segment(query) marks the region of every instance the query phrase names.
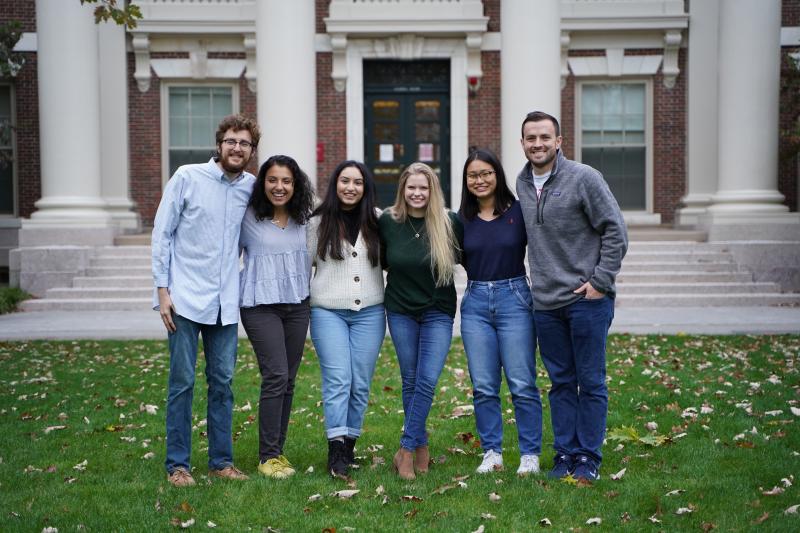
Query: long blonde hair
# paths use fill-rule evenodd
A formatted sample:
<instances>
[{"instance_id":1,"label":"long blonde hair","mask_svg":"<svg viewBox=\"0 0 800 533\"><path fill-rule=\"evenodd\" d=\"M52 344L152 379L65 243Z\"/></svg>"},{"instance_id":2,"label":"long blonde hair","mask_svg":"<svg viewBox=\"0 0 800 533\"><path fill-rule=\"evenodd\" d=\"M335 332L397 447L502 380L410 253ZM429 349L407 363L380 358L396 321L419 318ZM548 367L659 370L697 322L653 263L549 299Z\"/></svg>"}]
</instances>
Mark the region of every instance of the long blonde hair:
<instances>
[{"instance_id":1,"label":"long blonde hair","mask_svg":"<svg viewBox=\"0 0 800 533\"><path fill-rule=\"evenodd\" d=\"M430 166L420 162L415 162L408 166L400 175L397 192L394 204L389 208L392 218L399 223L405 223L408 216L408 211L404 193L405 186L410 176L419 174L425 176L428 182L429 190L429 198L424 218L429 247L430 265L435 278L435 286L440 287L452 283L454 278L454 267L458 245L447 210L445 206L443 193L439 178Z\"/></svg>"}]
</instances>

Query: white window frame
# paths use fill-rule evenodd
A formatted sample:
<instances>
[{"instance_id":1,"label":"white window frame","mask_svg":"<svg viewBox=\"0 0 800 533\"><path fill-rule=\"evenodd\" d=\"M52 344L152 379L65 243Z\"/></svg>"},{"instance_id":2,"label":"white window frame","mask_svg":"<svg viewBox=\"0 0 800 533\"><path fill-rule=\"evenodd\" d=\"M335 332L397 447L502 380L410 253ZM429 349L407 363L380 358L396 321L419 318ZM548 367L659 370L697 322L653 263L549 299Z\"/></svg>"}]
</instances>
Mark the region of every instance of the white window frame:
<instances>
[{"instance_id":1,"label":"white window frame","mask_svg":"<svg viewBox=\"0 0 800 533\"><path fill-rule=\"evenodd\" d=\"M12 154L12 211L9 213L0 213L0 218L16 218L18 215L19 204L18 197L19 186L18 181L18 170L19 172L17 141L17 136L16 132L13 128L11 131L10 146ZM15 87L13 83L7 82L0 82L0 86L9 87L10 109L10 118L12 127L17 125L16 100Z\"/></svg>"},{"instance_id":2,"label":"white window frame","mask_svg":"<svg viewBox=\"0 0 800 533\"><path fill-rule=\"evenodd\" d=\"M645 126L644 130L645 140L645 210L623 210L627 223L660 223L660 215L654 214L653 151L653 78L604 78L583 78L576 80L575 103L575 160L582 163L582 111L581 106L583 89L584 85L617 85L632 84L645 85Z\"/></svg>"},{"instance_id":3,"label":"white window frame","mask_svg":"<svg viewBox=\"0 0 800 533\"><path fill-rule=\"evenodd\" d=\"M179 87L218 87L231 88L232 109L231 110L232 114L239 114L240 102L240 93L238 81L234 82L228 81L214 81L210 80L201 82L191 81L169 80L171 81L161 83L161 143L162 175L162 188L170 178L169 171L169 151L170 147L169 140L170 136L169 125L169 94L170 88Z\"/></svg>"}]
</instances>

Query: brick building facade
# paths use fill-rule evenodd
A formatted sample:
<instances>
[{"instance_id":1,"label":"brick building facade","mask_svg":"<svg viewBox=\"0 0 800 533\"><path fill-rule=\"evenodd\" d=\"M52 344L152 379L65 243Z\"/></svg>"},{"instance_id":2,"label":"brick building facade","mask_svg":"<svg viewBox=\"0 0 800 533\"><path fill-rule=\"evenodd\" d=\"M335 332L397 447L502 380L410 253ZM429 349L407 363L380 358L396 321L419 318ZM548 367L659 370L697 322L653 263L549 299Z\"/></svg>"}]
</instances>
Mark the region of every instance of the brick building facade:
<instances>
[{"instance_id":1,"label":"brick building facade","mask_svg":"<svg viewBox=\"0 0 800 533\"><path fill-rule=\"evenodd\" d=\"M562 88L559 95L565 154L580 160L588 152L591 114L581 108L594 104L590 96L608 100L633 82L632 94L644 95L640 107L629 116L645 121L636 134L644 140L629 150L643 150L642 162L628 154L620 159L625 166L634 160L641 166L635 187L643 205L631 209L633 223L677 224L684 197L691 193L687 184L689 72L692 12L688 2L600 2L622 14L631 9L628 25L618 24L592 7L596 2L561 1ZM305 137L316 146L317 161L302 161L323 193L331 170L341 159L367 156L359 138L371 132L362 111L352 109L353 101L366 106L363 94L353 99L353 52L366 61L383 58L406 61L435 57L438 51L459 71L451 71L451 85L477 83L464 90L465 102L455 91L449 94L451 124L466 131L450 131L450 179L453 184L451 205L456 205L460 182L460 163L468 146L485 146L500 154L505 144L518 142L519 133L502 128L504 64L504 30L501 12L509 7L498 0L448 2L468 15L477 4L479 11L468 23L437 9L436 2L430 2L433 30L422 24L416 35L390 29L397 23L392 13L375 15L372 30L358 29L360 3L314 0L316 120L311 133L292 122L277 125L290 136ZM173 118L167 110L171 87L208 87L220 80L235 99L231 108L262 119L248 72L256 60L247 36L257 37L251 0L232 2L246 8L203 37L200 21L193 28L177 10L179 3L140 1L146 15L164 15L163 20L143 19L137 31L127 33L128 179L129 197L144 229L152 223L170 161L167 125ZM42 181L35 7L42 2L0 0L0 23L19 20L25 33L17 48L25 58L25 65L14 78L0 82L10 88L13 123L13 185L0 193L12 196L13 211L5 214L8 220L27 219L38 210L34 204L43 196ZM798 162L796 157L781 160L776 186L790 212L798 210ZM794 36L800 27L800 0L783 0L781 7L783 35ZM594 59L608 58L609 66L621 46L623 71L588 72ZM782 42L785 66L789 60L786 54L800 51L800 41ZM792 126L786 101L781 101L780 129ZM202 65L207 63L206 78L196 78L197 57ZM142 91L141 65L149 71L148 88ZM635 15L651 5L656 9L638 22ZM292 65L286 65L285 83L294 83ZM261 161L270 155L270 147L262 145L258 151ZM517 175L516 162L506 162L508 175ZM180 7L197 20L198 7ZM674 61L678 74L669 71L665 80L665 68ZM657 10L678 9L668 17L657 14ZM643 58L639 70L632 70L637 57ZM243 67L231 75L233 62ZM541 72L543 80L555 73ZM225 72L221 79L212 72ZM536 68L532 65L507 68Z\"/></svg>"}]
</instances>

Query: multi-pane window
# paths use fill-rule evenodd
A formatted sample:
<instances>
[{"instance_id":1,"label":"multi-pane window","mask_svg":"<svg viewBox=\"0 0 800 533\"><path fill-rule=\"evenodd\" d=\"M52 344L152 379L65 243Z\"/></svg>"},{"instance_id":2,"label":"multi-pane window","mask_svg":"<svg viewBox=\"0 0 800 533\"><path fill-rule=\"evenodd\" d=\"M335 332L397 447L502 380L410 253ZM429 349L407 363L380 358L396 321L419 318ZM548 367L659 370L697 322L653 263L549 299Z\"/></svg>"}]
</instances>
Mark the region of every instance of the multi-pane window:
<instances>
[{"instance_id":1,"label":"multi-pane window","mask_svg":"<svg viewBox=\"0 0 800 533\"><path fill-rule=\"evenodd\" d=\"M180 165L205 162L216 152L215 137L216 128L222 118L233 113L233 87L207 86L170 86L168 94L168 130L169 176L172 176Z\"/></svg>"},{"instance_id":2,"label":"multi-pane window","mask_svg":"<svg viewBox=\"0 0 800 533\"><path fill-rule=\"evenodd\" d=\"M13 143L12 89L10 85L0 85L0 215L14 215L14 169L15 161Z\"/></svg>"},{"instance_id":3,"label":"multi-pane window","mask_svg":"<svg viewBox=\"0 0 800 533\"><path fill-rule=\"evenodd\" d=\"M646 118L646 87L644 83L583 83L580 104L581 154L582 162L600 170L622 209L633 210L646 210L646 159L647 153Z\"/></svg>"}]
</instances>

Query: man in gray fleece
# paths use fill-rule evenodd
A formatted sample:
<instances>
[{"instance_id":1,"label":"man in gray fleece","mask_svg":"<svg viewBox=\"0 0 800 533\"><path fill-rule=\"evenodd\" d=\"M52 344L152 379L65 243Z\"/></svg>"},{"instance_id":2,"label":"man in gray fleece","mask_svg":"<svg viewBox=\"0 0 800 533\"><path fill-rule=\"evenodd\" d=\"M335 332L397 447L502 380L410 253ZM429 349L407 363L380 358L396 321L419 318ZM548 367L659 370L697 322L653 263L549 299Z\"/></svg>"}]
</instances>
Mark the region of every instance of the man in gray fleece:
<instances>
[{"instance_id":1,"label":"man in gray fleece","mask_svg":"<svg viewBox=\"0 0 800 533\"><path fill-rule=\"evenodd\" d=\"M552 383L549 395L555 449L554 466L548 475L559 478L569 475L591 482L598 479L606 421L608 398L606 383L605 349L608 331L614 315L615 280L627 249L627 232L620 208L600 172L586 165L567 159L560 150L562 140L557 119L543 112L534 111L523 120L521 144L528 161L517 178L517 192L523 212L528 238L528 255L535 312L534 317L541 356Z\"/></svg>"}]
</instances>

